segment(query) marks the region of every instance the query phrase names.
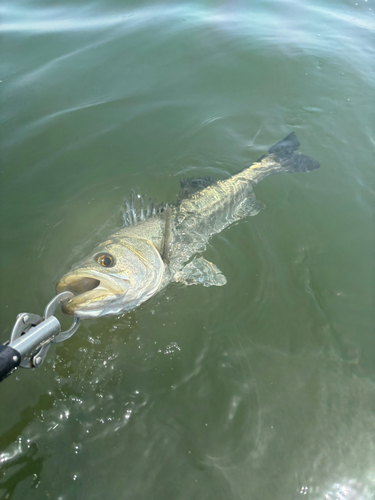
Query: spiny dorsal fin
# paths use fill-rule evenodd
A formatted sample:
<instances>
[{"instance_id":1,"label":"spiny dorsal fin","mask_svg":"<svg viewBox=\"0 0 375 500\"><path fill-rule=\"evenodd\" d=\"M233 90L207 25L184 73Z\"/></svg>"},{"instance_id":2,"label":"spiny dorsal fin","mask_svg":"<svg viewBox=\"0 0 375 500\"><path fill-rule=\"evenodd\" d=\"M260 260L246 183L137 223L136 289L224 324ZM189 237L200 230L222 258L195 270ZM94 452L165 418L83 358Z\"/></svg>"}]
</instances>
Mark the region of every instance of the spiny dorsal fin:
<instances>
[{"instance_id":1,"label":"spiny dorsal fin","mask_svg":"<svg viewBox=\"0 0 375 500\"><path fill-rule=\"evenodd\" d=\"M164 213L165 215L165 226L164 235L161 252L161 256L163 260L166 264L169 264L171 255L172 245L171 221L171 216L172 214L171 209L167 203Z\"/></svg>"},{"instance_id":2,"label":"spiny dorsal fin","mask_svg":"<svg viewBox=\"0 0 375 500\"><path fill-rule=\"evenodd\" d=\"M130 201L125 198L124 203L121 209L123 218L124 226L128 226L135 225L139 222L158 215L163 213L165 211L166 207L163 202L158 204L150 198L145 209L144 204L144 196L138 195L136 197L134 190L131 190L131 194Z\"/></svg>"}]
</instances>

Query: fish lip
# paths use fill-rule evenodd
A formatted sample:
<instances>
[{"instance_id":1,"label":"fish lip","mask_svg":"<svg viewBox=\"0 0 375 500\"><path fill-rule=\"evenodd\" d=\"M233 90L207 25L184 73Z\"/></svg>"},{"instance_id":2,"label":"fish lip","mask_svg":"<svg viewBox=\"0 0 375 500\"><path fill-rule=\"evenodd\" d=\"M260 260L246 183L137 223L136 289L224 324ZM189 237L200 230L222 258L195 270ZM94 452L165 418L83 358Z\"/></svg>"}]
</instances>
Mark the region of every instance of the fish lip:
<instances>
[{"instance_id":1,"label":"fish lip","mask_svg":"<svg viewBox=\"0 0 375 500\"><path fill-rule=\"evenodd\" d=\"M103 310L102 308L86 308L84 309L77 307L73 298L68 301L63 303L61 308L63 313L67 315L77 317L81 319L90 319L98 317L102 314Z\"/></svg>"},{"instance_id":2,"label":"fish lip","mask_svg":"<svg viewBox=\"0 0 375 500\"><path fill-rule=\"evenodd\" d=\"M64 291L71 291L76 296L78 296L91 291L99 287L108 291L116 295L124 292L124 291L120 284L109 278L111 275L107 276L98 272L92 271L82 272L75 272L73 271L63 276L56 285L56 291L58 294ZM79 289L81 285L81 292ZM85 279L87 283L84 283Z\"/></svg>"}]
</instances>

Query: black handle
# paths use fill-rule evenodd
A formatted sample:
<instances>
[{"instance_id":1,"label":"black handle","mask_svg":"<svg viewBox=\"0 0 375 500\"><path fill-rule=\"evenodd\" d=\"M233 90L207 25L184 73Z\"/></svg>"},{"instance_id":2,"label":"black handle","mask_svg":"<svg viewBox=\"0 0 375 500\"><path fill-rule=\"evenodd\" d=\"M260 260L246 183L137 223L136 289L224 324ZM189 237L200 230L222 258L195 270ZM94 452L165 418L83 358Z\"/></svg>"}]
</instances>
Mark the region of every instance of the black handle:
<instances>
[{"instance_id":1,"label":"black handle","mask_svg":"<svg viewBox=\"0 0 375 500\"><path fill-rule=\"evenodd\" d=\"M12 371L16 369L19 365L21 361L21 356L19 352L11 347L7 345L0 345L0 381L2 380L12 373Z\"/></svg>"}]
</instances>

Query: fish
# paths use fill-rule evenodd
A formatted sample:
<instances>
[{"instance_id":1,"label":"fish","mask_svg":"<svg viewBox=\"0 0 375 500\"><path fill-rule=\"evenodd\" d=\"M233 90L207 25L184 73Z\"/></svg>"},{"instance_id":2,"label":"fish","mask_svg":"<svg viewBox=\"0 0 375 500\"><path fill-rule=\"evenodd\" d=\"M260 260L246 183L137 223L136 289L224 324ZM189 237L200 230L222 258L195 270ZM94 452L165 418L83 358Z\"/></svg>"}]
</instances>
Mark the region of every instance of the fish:
<instances>
[{"instance_id":1,"label":"fish","mask_svg":"<svg viewBox=\"0 0 375 500\"><path fill-rule=\"evenodd\" d=\"M287 137L270 148L268 152L251 165L226 179L218 180L209 177L182 180L180 192L175 203L157 205L152 199L145 203L143 196L136 197L133 190L129 201L125 201L123 209L123 227L99 244L82 260L71 268L56 284L56 293L70 290L75 296L63 304L63 313L83 319L114 315L132 310L155 295L173 281L187 285L222 286L228 281L215 264L205 259L202 255L210 238L240 219L258 214L265 206L255 198L254 187L270 174L308 172L320 167L316 160L297 151L300 145L294 131Z\"/></svg>"}]
</instances>

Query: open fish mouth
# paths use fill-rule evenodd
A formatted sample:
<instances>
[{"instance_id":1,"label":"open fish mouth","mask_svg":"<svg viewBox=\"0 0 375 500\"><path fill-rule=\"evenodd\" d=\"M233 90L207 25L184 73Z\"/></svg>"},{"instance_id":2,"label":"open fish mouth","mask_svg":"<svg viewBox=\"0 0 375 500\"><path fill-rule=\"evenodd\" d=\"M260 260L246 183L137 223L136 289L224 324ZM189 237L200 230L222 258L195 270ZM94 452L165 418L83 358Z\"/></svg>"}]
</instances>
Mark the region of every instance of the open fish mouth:
<instances>
[{"instance_id":1,"label":"open fish mouth","mask_svg":"<svg viewBox=\"0 0 375 500\"><path fill-rule=\"evenodd\" d=\"M100 285L100 280L94 278L88 277L80 277L76 278L73 278L73 280L65 284L62 279L57 285L56 289L58 294L64 291L70 291L76 295L84 293L92 290L96 288Z\"/></svg>"},{"instance_id":2,"label":"open fish mouth","mask_svg":"<svg viewBox=\"0 0 375 500\"><path fill-rule=\"evenodd\" d=\"M80 317L94 317L101 313L109 303L117 299L119 295L124 294L124 289L115 281L104 275L91 275L88 273L71 273L62 277L56 286L56 293L58 294L64 291L71 291L75 296L63 304L62 309L65 314L72 315L76 315Z\"/></svg>"}]
</instances>

